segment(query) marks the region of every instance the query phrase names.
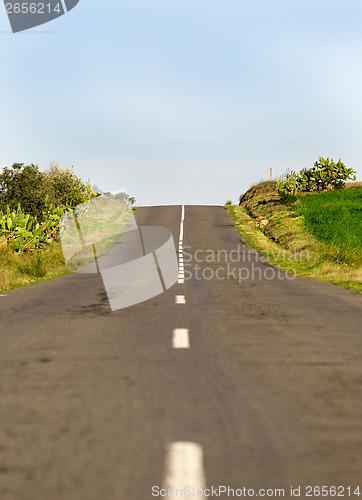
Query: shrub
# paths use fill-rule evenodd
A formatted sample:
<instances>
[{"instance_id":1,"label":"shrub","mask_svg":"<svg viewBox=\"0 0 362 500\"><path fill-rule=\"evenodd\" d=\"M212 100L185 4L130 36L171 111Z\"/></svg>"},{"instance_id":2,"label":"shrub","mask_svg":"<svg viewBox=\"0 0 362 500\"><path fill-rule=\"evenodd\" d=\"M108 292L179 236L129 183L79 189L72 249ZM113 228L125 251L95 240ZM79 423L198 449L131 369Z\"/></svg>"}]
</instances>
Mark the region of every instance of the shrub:
<instances>
[{"instance_id":1,"label":"shrub","mask_svg":"<svg viewBox=\"0 0 362 500\"><path fill-rule=\"evenodd\" d=\"M278 192L283 195L290 194L294 195L298 192L305 191L305 192L318 191L329 189L335 189L342 188L344 185L346 180L356 180L355 174L357 172L351 168L346 168L340 159L336 164L333 160L320 158L315 162L313 167L309 169L304 168L298 173L293 171L286 176L286 180L277 181Z\"/></svg>"},{"instance_id":2,"label":"shrub","mask_svg":"<svg viewBox=\"0 0 362 500\"><path fill-rule=\"evenodd\" d=\"M14 163L11 168L5 167L0 175L0 210L6 210L6 206L12 210L16 210L19 203L25 212L40 218L45 206L45 202L46 188L44 180L44 174L40 172L38 166L33 164L25 165L22 163Z\"/></svg>"},{"instance_id":3,"label":"shrub","mask_svg":"<svg viewBox=\"0 0 362 500\"><path fill-rule=\"evenodd\" d=\"M0 237L5 238L7 243L11 245L13 249L22 252L26 250L34 250L38 248L42 248L53 240L51 234L53 230L51 221L46 221L40 224L38 223L36 218L23 212L19 204L16 211L11 211L8 206L5 212L0 211Z\"/></svg>"},{"instance_id":4,"label":"shrub","mask_svg":"<svg viewBox=\"0 0 362 500\"><path fill-rule=\"evenodd\" d=\"M77 211L87 211L93 197L100 196L101 192L95 192L88 183L83 182L71 169L61 169L57 164L52 164L46 172L40 172L38 166L33 164L27 165L20 163L14 163L11 168L5 167L0 175L0 238L6 242L6 246L21 254L25 252L31 253L32 250L41 249L53 241L59 239L59 223L61 218L66 211L72 212L73 208L81 206ZM122 192L117 194L109 196L129 206L135 202L135 198L129 197L127 193Z\"/></svg>"},{"instance_id":5,"label":"shrub","mask_svg":"<svg viewBox=\"0 0 362 500\"><path fill-rule=\"evenodd\" d=\"M55 206L66 206L72 208L88 200L89 199L99 195L99 194L91 190L90 184L84 182L74 173L72 169L62 169L56 164L52 164L49 169L44 172L44 180L47 194L49 195L49 201Z\"/></svg>"},{"instance_id":6,"label":"shrub","mask_svg":"<svg viewBox=\"0 0 362 500\"><path fill-rule=\"evenodd\" d=\"M14 163L11 168L5 167L0 175L0 210L4 210L8 207L12 210L16 210L20 203L22 211L36 218L41 223L44 219L44 214L49 213L49 207L51 204L53 208L62 207L72 208L98 195L91 188L89 184L84 182L74 173L72 169L62 169L57 165L53 164L46 172L40 172L38 166L33 164L25 165L22 163Z\"/></svg>"}]
</instances>

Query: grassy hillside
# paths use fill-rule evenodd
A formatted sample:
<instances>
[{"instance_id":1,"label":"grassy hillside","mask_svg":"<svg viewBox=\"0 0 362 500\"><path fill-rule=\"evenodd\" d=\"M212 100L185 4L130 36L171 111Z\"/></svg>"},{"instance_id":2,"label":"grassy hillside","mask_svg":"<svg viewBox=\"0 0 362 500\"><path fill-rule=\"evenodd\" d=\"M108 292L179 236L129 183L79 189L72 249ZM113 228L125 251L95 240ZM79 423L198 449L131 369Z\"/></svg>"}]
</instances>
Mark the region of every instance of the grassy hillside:
<instances>
[{"instance_id":1,"label":"grassy hillside","mask_svg":"<svg viewBox=\"0 0 362 500\"><path fill-rule=\"evenodd\" d=\"M274 181L266 181L253 186L241 197L240 206L231 206L228 210L234 218L241 233L247 242L269 256L272 264L285 269L295 269L299 275L311 277L349 286L362 291L362 188L355 184L348 189L303 195L280 197Z\"/></svg>"}]
</instances>

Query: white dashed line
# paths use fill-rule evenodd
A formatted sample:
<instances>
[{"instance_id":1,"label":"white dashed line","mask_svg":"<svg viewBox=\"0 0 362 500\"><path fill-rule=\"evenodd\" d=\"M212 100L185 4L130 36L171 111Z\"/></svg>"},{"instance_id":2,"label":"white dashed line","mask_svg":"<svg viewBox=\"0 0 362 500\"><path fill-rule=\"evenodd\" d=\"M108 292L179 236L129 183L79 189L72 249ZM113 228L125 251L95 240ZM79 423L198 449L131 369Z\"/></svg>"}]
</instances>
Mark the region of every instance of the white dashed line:
<instances>
[{"instance_id":1,"label":"white dashed line","mask_svg":"<svg viewBox=\"0 0 362 500\"><path fill-rule=\"evenodd\" d=\"M186 299L184 295L178 295L176 296L175 297L175 303L178 304L186 304Z\"/></svg>"},{"instance_id":2,"label":"white dashed line","mask_svg":"<svg viewBox=\"0 0 362 500\"><path fill-rule=\"evenodd\" d=\"M193 487L197 490L205 490L206 483L203 460L203 450L200 444L192 442L175 442L168 446L166 461L166 466L163 487L167 490L182 490L187 486ZM198 498L206 498L202 495L200 497L198 494Z\"/></svg>"},{"instance_id":3,"label":"white dashed line","mask_svg":"<svg viewBox=\"0 0 362 500\"><path fill-rule=\"evenodd\" d=\"M183 284L185 275L184 276L184 271L183 250L183 243L184 227L185 211L185 207L186 206L182 205L181 216L180 228L179 243L178 249L179 263L178 278L178 282L179 284Z\"/></svg>"},{"instance_id":4,"label":"white dashed line","mask_svg":"<svg viewBox=\"0 0 362 500\"><path fill-rule=\"evenodd\" d=\"M173 330L172 347L176 349L186 349L190 348L189 330L185 328L177 328Z\"/></svg>"}]
</instances>

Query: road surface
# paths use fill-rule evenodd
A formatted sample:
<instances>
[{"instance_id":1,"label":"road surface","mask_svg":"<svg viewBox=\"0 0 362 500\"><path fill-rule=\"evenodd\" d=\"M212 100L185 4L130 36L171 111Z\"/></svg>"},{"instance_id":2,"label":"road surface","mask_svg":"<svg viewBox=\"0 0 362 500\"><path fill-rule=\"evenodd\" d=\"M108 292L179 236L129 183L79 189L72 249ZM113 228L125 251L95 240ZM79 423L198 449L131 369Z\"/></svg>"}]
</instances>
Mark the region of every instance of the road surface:
<instances>
[{"instance_id":1,"label":"road surface","mask_svg":"<svg viewBox=\"0 0 362 500\"><path fill-rule=\"evenodd\" d=\"M290 487L317 485L362 487L362 335L361 326L362 296L345 288L305 278L292 278L262 262L260 256L245 246L224 207L186 206L183 228L185 279L160 295L132 307L111 312L100 274L72 274L6 292L0 298L0 500L144 500L155 498L161 487L173 488L185 481L189 486L208 488L221 486L252 489L285 489L285 498L290 498ZM180 231L181 206L139 208L135 214L139 225L163 225L171 230L177 245ZM218 498L229 498L222 491Z\"/></svg>"}]
</instances>

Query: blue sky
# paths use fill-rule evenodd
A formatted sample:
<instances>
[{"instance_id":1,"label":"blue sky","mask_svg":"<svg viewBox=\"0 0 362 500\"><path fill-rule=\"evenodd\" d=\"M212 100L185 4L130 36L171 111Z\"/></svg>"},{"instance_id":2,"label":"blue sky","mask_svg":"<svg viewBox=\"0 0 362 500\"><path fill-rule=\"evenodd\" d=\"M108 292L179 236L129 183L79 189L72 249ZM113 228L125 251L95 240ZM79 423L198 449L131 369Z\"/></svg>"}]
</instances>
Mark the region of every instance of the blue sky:
<instances>
[{"instance_id":1,"label":"blue sky","mask_svg":"<svg viewBox=\"0 0 362 500\"><path fill-rule=\"evenodd\" d=\"M0 5L0 89L1 134L0 167L16 162L37 163L44 170L53 160L65 167L73 165L76 173L107 191L126 188L140 205L169 204L223 204L229 199L235 201L253 182L268 178L270 166L276 176L288 168L296 170L313 165L318 156L338 158L362 175L362 2L357 0L81 0L72 11L52 22L22 33L12 34L4 8Z\"/></svg>"}]
</instances>

